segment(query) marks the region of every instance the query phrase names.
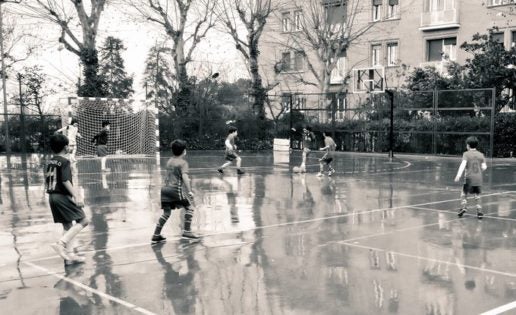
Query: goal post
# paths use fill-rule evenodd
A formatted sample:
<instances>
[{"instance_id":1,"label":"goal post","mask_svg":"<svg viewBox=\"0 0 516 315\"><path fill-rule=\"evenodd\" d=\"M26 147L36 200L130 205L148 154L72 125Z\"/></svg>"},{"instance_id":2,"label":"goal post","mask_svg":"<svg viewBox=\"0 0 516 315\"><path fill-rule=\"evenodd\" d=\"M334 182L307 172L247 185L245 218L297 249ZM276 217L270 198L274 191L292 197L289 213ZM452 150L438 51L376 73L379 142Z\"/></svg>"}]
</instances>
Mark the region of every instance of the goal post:
<instances>
[{"instance_id":1,"label":"goal post","mask_svg":"<svg viewBox=\"0 0 516 315\"><path fill-rule=\"evenodd\" d=\"M91 141L96 134L102 130L102 121L108 121L110 125L109 138L107 146L110 155L125 156L123 155L133 156L137 155L150 156L156 155L159 162L159 123L157 110L152 103L131 99L103 98L69 97L61 109L62 125L67 126L70 122L72 117L77 119L79 124L79 132L83 138L77 138L77 156L95 156L95 147Z\"/></svg>"}]
</instances>

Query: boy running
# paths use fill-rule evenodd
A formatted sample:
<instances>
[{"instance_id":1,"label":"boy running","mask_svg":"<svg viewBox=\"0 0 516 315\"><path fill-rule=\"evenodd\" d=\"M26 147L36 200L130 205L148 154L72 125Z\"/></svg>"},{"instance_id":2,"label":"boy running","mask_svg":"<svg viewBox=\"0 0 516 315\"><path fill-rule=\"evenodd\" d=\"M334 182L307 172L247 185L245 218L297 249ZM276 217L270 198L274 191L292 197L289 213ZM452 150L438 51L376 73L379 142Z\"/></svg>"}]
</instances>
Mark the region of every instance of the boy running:
<instances>
[{"instance_id":1,"label":"boy running","mask_svg":"<svg viewBox=\"0 0 516 315\"><path fill-rule=\"evenodd\" d=\"M473 136L466 138L467 150L463 155L462 162L455 178L455 182L459 182L463 172L465 171L465 179L462 192L461 193L461 208L458 213L458 217L462 217L467 211L467 194L473 194L476 202L477 216L481 220L483 216L480 200L480 196L482 183L482 171L487 170L487 167L484 155L476 149L478 146L478 139Z\"/></svg>"},{"instance_id":2,"label":"boy running","mask_svg":"<svg viewBox=\"0 0 516 315\"><path fill-rule=\"evenodd\" d=\"M77 137L82 138L82 136L78 131L78 123L77 119L73 118L72 119L69 125L58 130L57 129L57 133L65 134L64 135L68 137L69 143L69 152L70 160L72 163L76 162L75 156L77 147Z\"/></svg>"},{"instance_id":3,"label":"boy running","mask_svg":"<svg viewBox=\"0 0 516 315\"><path fill-rule=\"evenodd\" d=\"M238 135L238 131L236 127L232 126L228 130L228 135L225 141L225 156L226 162L219 168L217 170L220 174L224 174L224 168L228 167L232 162L236 160L237 172L240 175L246 173L241 170L241 160L240 156L236 153L237 147L235 144L235 139Z\"/></svg>"},{"instance_id":4,"label":"boy running","mask_svg":"<svg viewBox=\"0 0 516 315\"><path fill-rule=\"evenodd\" d=\"M331 176L335 171L332 167L331 165L336 147L336 145L333 139L329 136L327 132L323 132L324 140L325 147L321 148L320 151L326 151L326 152L320 160L319 158L320 168L320 172L316 175L319 177L323 176L324 166L325 163L328 167L328 176Z\"/></svg>"},{"instance_id":5,"label":"boy running","mask_svg":"<svg viewBox=\"0 0 516 315\"><path fill-rule=\"evenodd\" d=\"M50 147L54 154L46 166L45 179L46 192L49 194L49 202L53 217L55 223L62 223L64 230L64 234L57 243L50 246L64 259L66 265L84 262L84 258L74 254L72 242L76 235L88 225L88 221L82 208L84 205L73 185L70 161L66 157L68 150L68 141L67 137L61 134L56 134L50 137Z\"/></svg>"},{"instance_id":6,"label":"boy running","mask_svg":"<svg viewBox=\"0 0 516 315\"><path fill-rule=\"evenodd\" d=\"M108 121L103 121L102 124L102 130L92 138L91 142L96 144L97 156L101 157L101 170L104 171L109 171L111 170L106 168L106 157L108 154L108 149L107 145L108 141L108 132L110 129L110 122Z\"/></svg>"},{"instance_id":7,"label":"boy running","mask_svg":"<svg viewBox=\"0 0 516 315\"><path fill-rule=\"evenodd\" d=\"M171 143L173 157L169 159L166 165L167 175L166 173L165 184L161 189L161 205L163 212L155 228L154 233L151 239L152 244L163 242L167 239L161 235L161 231L164 225L170 217L172 209L181 208L185 208L184 227L182 237L195 240L200 238L191 232L191 224L194 211L191 202L194 195L192 191L190 179L188 173L189 169L187 161L185 160L186 150L186 143L182 140L176 140Z\"/></svg>"}]
</instances>

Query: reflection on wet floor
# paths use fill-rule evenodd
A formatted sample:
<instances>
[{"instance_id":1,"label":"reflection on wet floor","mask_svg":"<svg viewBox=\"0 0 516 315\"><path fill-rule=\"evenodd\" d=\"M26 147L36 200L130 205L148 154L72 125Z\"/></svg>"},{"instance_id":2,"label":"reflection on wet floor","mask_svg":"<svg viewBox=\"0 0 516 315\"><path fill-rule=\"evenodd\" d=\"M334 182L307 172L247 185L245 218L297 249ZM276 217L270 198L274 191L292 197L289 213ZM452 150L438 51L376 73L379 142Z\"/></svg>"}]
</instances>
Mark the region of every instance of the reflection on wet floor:
<instances>
[{"instance_id":1,"label":"reflection on wet floor","mask_svg":"<svg viewBox=\"0 0 516 315\"><path fill-rule=\"evenodd\" d=\"M244 154L245 176L237 176L231 168L221 177L214 170L223 158L216 153L193 153L188 155L197 203L193 229L206 237L196 245L179 240L181 211L174 211L163 231L168 240L165 244L150 246L150 238L155 222L160 215L159 198L162 171L153 158L113 158L107 162L112 172L99 172L99 159L79 160L74 181L82 192L91 223L78 238L87 260L83 266L65 267L48 246L61 234L61 227L53 223L43 188L42 164L46 158L40 156L0 158L0 308L7 313L113 314L118 313L195 314L476 314L516 300L516 163L499 162L491 165L486 174L482 202L486 216L481 222L472 215L458 220L456 213L460 187L452 181L460 161L452 159L403 158L391 164L384 156L339 155L334 163L338 173L331 177L316 178L317 159L311 158L306 175L291 174L288 164L274 164L273 154ZM299 162L296 154L289 167Z\"/></svg>"}]
</instances>

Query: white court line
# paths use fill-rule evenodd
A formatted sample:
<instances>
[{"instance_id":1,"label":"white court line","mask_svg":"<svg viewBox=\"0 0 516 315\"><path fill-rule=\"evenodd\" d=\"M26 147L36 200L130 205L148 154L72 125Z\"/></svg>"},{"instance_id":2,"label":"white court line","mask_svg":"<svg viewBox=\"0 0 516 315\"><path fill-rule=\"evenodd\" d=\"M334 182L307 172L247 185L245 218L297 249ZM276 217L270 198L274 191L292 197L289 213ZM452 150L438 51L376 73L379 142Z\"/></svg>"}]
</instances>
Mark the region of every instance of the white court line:
<instances>
[{"instance_id":1,"label":"white court line","mask_svg":"<svg viewBox=\"0 0 516 315\"><path fill-rule=\"evenodd\" d=\"M511 277L516 278L516 274L512 273L504 272L486 268L482 268L463 264L431 258L426 257L417 255L408 254L400 252L393 251L386 249L379 248L363 245L348 243L343 242L342 245L358 248L392 253L401 256L421 260L433 262L441 263L452 266L457 266L462 268L466 268L483 272L488 272L493 273L499 275ZM493 314L499 314L498 312Z\"/></svg>"},{"instance_id":2,"label":"white court line","mask_svg":"<svg viewBox=\"0 0 516 315\"><path fill-rule=\"evenodd\" d=\"M440 212L446 213L457 214L457 212L452 212L454 211L436 209L432 208L420 207L409 207L411 208L429 211ZM516 219L513 218L501 217L489 215L484 214L483 218L506 221L516 221ZM477 216L473 213L470 213L466 212L466 215ZM515 209L511 209L507 212L511 212L516 211L516 207Z\"/></svg>"},{"instance_id":3,"label":"white court line","mask_svg":"<svg viewBox=\"0 0 516 315\"><path fill-rule=\"evenodd\" d=\"M35 269L37 269L57 278L67 282L82 289L97 295L101 297L119 304L137 312L148 315L153 315L157 314L137 306L133 304L120 299L88 286L81 283L65 276L59 274L48 269L35 264L30 262L25 262L23 263Z\"/></svg>"},{"instance_id":4,"label":"white court line","mask_svg":"<svg viewBox=\"0 0 516 315\"><path fill-rule=\"evenodd\" d=\"M442 203L461 200L459 198L446 200L429 202L425 203L392 207L378 208L377 209L358 211L353 213L349 213L330 216L310 219L304 220L280 223L255 227L236 231L223 232L204 234L201 236L202 238L211 236L215 236L239 233L260 230L277 227L289 226L292 225L316 222L334 219L356 215L365 214L390 210L409 208L415 206L422 206ZM111 251L116 250L130 248L134 248L144 246L149 246L149 241L144 243L140 243L115 247L100 249L89 252ZM512 191L505 192L501 192L483 195L482 197L494 196L503 194L512 193ZM30 261L41 261L55 258L55 256L50 257L45 257L34 260L27 260Z\"/></svg>"},{"instance_id":5,"label":"white court line","mask_svg":"<svg viewBox=\"0 0 516 315\"><path fill-rule=\"evenodd\" d=\"M497 315L505 312L512 309L516 308L516 301L514 301L491 310L490 310L480 314L483 315Z\"/></svg>"}]
</instances>

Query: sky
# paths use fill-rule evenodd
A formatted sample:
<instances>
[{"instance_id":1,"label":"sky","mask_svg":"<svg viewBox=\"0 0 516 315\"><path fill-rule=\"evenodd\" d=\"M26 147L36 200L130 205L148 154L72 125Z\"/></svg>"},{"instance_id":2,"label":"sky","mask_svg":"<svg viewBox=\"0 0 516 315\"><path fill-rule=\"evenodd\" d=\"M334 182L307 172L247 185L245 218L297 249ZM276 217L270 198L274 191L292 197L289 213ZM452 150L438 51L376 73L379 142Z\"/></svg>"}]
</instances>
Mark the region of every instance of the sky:
<instances>
[{"instance_id":1,"label":"sky","mask_svg":"<svg viewBox=\"0 0 516 315\"><path fill-rule=\"evenodd\" d=\"M47 109L61 98L65 98L74 94L80 71L78 57L65 49L58 41L60 33L59 28L51 22L38 20L31 17L21 16L16 21L18 31L31 33L41 47L29 59L16 65L15 71L19 71L24 66L39 65L43 67L48 79L48 84L58 92L47 99ZM108 7L102 14L97 41L98 48L107 36L113 36L121 39L127 49L122 55L125 61L126 73L135 75L133 87L135 91L133 98L138 99L144 98L143 73L149 49L157 43L163 43L165 36L165 30L154 24L136 22L120 10L114 10ZM205 40L199 43L193 57L194 61L190 65L190 72L201 77L216 72L220 72L220 80L227 81L234 81L247 75L245 64L230 37L226 34L217 29L212 29ZM8 94L14 96L17 92L17 82L11 79L8 85ZM20 12L14 3L4 9L4 16L9 17L12 11ZM25 47L21 43L18 48L20 54ZM1 107L0 112L4 112Z\"/></svg>"}]
</instances>

